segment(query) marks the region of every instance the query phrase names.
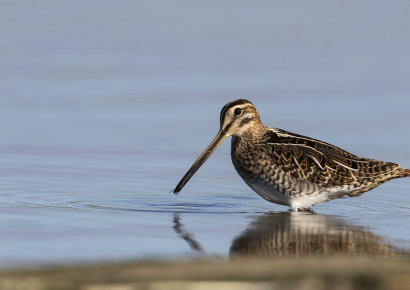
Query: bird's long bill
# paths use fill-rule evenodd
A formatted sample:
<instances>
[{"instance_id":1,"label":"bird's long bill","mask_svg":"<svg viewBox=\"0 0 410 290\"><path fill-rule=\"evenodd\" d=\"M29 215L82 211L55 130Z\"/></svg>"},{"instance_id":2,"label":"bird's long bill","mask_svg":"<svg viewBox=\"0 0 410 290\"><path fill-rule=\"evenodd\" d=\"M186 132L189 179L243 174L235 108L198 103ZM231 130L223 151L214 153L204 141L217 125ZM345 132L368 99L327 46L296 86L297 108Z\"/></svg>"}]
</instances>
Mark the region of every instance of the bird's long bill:
<instances>
[{"instance_id":1,"label":"bird's long bill","mask_svg":"<svg viewBox=\"0 0 410 290\"><path fill-rule=\"evenodd\" d=\"M211 143L199 157L187 172L181 180L176 187L173 192L176 194L178 194L190 179L196 172L212 154L223 142L228 136L226 134L223 130L220 130L214 139Z\"/></svg>"}]
</instances>

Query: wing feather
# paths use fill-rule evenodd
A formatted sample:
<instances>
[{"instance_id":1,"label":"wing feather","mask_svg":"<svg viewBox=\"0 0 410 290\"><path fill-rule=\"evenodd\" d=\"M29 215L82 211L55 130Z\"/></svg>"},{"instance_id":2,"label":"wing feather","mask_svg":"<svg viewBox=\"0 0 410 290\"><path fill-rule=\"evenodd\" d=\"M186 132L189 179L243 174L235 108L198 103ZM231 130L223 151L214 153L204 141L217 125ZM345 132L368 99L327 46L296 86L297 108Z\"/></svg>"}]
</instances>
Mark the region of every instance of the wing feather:
<instances>
[{"instance_id":1,"label":"wing feather","mask_svg":"<svg viewBox=\"0 0 410 290\"><path fill-rule=\"evenodd\" d=\"M272 128L266 134L263 139L264 145L269 147L273 160L286 171L296 178L316 183L325 186L335 186L355 183L358 178L368 178L374 176L387 170L393 170L398 166L397 164L359 157L333 145L318 140Z\"/></svg>"}]
</instances>

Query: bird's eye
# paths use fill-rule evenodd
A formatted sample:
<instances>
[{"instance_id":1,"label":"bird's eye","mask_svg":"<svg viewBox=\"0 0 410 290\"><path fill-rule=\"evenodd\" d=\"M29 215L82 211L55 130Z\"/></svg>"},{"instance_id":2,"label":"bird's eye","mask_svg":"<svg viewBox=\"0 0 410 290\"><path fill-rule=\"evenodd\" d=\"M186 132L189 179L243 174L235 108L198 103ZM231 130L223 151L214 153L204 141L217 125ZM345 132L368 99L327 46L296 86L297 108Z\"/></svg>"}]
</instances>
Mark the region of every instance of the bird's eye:
<instances>
[{"instance_id":1,"label":"bird's eye","mask_svg":"<svg viewBox=\"0 0 410 290\"><path fill-rule=\"evenodd\" d=\"M238 108L237 107L234 111L234 114L238 116L242 114L242 109Z\"/></svg>"}]
</instances>

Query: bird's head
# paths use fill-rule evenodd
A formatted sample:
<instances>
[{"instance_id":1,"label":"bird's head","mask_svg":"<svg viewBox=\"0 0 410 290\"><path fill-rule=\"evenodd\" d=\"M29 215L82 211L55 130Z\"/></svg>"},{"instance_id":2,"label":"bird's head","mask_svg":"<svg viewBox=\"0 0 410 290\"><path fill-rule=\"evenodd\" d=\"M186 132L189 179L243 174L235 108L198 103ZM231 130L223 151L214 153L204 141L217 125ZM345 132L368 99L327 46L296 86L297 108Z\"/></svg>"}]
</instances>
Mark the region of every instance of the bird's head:
<instances>
[{"instance_id":1,"label":"bird's head","mask_svg":"<svg viewBox=\"0 0 410 290\"><path fill-rule=\"evenodd\" d=\"M220 115L220 129L213 141L211 143L199 157L187 172L173 191L176 195L180 191L194 174L223 142L227 138L230 136L235 136L239 137L246 133L252 132L257 126L262 125L259 115L254 105L250 101L243 99L239 99L226 104L222 109Z\"/></svg>"}]
</instances>

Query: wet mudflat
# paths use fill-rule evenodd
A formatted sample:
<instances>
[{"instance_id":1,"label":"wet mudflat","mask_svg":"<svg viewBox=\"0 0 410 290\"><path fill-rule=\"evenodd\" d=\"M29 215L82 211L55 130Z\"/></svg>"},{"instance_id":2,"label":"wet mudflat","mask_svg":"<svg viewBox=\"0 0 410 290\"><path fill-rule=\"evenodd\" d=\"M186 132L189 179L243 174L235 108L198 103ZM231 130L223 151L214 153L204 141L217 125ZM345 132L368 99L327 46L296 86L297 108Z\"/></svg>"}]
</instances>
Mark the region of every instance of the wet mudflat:
<instances>
[{"instance_id":1,"label":"wet mudflat","mask_svg":"<svg viewBox=\"0 0 410 290\"><path fill-rule=\"evenodd\" d=\"M54 289L58 290L79 289L210 289L283 289L409 289L410 265L408 260L394 259L366 259L337 257L332 259L326 258L260 260L256 259L234 259L229 262L204 260L177 262L157 262L149 261L133 263L113 264L95 266L61 267L46 269L34 269L22 271L0 271L0 285L3 290L20 289Z\"/></svg>"}]
</instances>

